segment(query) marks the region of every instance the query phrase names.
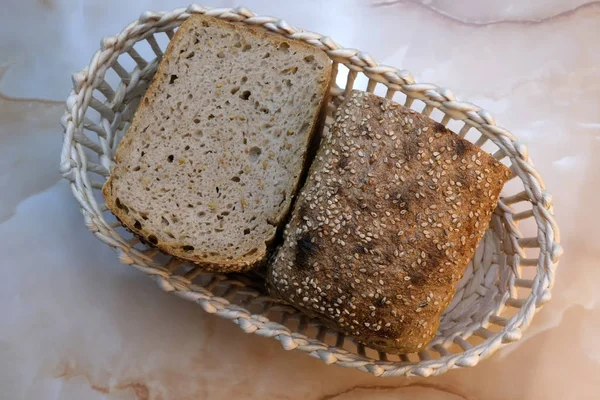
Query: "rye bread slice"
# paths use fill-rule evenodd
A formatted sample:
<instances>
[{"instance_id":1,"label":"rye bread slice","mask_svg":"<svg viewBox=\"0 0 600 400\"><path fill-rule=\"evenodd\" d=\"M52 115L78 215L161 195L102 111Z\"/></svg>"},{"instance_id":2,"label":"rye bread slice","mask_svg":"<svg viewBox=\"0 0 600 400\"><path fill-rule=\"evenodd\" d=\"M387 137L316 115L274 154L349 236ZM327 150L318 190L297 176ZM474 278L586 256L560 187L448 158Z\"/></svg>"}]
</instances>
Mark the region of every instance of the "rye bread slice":
<instances>
[{"instance_id":1,"label":"rye bread slice","mask_svg":"<svg viewBox=\"0 0 600 400\"><path fill-rule=\"evenodd\" d=\"M207 270L224 272L250 269L266 257L268 246L288 212L302 173L307 151L327 92L331 71L331 61L324 52L300 41L289 40L265 30L196 14L184 22L170 43L157 72L135 115L130 127L116 151L116 163L103 189L107 206L129 230L163 251L204 266Z\"/></svg>"},{"instance_id":2,"label":"rye bread slice","mask_svg":"<svg viewBox=\"0 0 600 400\"><path fill-rule=\"evenodd\" d=\"M378 350L395 353L409 353L421 350L436 334L442 312L450 302L467 265L488 226L502 187L510 176L510 170L483 150L448 130L442 125L412 110L372 94L353 91L339 110L329 134L323 139L305 184L299 194L290 221L285 231L285 239L268 271L271 291L308 314Z\"/></svg>"}]
</instances>

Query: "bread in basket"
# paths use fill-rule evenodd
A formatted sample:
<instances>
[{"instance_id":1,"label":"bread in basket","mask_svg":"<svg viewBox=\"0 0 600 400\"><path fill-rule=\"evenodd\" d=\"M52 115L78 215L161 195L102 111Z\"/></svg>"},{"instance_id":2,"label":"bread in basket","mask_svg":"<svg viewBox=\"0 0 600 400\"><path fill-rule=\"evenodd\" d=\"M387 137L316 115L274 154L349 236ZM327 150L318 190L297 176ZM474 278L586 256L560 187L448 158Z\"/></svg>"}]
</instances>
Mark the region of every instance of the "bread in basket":
<instances>
[{"instance_id":1,"label":"bread in basket","mask_svg":"<svg viewBox=\"0 0 600 400\"><path fill-rule=\"evenodd\" d=\"M432 84L416 83L409 72L379 64L366 53L342 47L326 36L297 29L276 18L258 16L246 8L218 9L193 5L171 12L145 12L118 35L105 38L86 69L73 75L74 89L67 101L67 110L62 121L65 131L60 167L81 207L86 225L99 239L116 250L121 262L131 265L153 278L162 289L199 304L208 312L233 321L246 332L276 338L286 350L298 349L326 362L359 369L380 376L437 376L451 368L473 366L504 345L519 340L538 309L549 299L556 266L561 253L558 229L552 215L552 201L524 146L509 132L497 126L488 112L473 104L457 100L451 91ZM454 299L444 314L436 338L419 354L391 355L375 351L323 326L266 294L259 278L251 273L226 275L206 273L195 267L146 246L124 229L104 205L100 190L108 176L116 147L127 128L143 94L152 78L165 48L160 41L169 41L180 24L195 12L264 28L281 35L303 41L324 50L333 61L331 96L327 111L330 117L346 93L354 88L382 94L433 118L440 113L439 121L511 167L514 178L506 185L491 223L459 285ZM366 87L359 87L362 78L366 78ZM151 61L140 54L152 54ZM331 117L327 118L325 130L331 123Z\"/></svg>"}]
</instances>

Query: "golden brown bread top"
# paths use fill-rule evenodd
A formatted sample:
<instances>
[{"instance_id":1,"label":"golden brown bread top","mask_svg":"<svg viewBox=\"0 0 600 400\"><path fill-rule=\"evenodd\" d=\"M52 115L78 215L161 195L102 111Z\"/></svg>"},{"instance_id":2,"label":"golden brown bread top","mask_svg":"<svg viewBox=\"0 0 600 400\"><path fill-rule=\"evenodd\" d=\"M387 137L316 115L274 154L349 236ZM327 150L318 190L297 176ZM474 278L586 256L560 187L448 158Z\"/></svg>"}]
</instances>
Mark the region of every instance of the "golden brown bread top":
<instances>
[{"instance_id":1,"label":"golden brown bread top","mask_svg":"<svg viewBox=\"0 0 600 400\"><path fill-rule=\"evenodd\" d=\"M330 134L323 139L305 185L301 191L290 222L285 233L285 241L270 268L269 278L272 291L291 303L363 342L383 351L408 352L417 351L433 338L438 328L440 315L452 298L457 284L487 227L503 184L510 175L510 171L487 153L448 130L440 124L410 109L368 93L352 92L337 114Z\"/></svg>"}]
</instances>

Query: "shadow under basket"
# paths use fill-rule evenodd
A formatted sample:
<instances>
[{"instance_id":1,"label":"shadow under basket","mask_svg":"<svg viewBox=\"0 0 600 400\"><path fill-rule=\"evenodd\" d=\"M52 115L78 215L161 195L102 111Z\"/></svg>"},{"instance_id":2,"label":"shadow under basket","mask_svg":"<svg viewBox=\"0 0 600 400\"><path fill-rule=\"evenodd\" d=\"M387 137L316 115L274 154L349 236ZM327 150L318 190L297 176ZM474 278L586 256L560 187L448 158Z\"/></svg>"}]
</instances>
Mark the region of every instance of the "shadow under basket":
<instances>
[{"instance_id":1,"label":"shadow under basket","mask_svg":"<svg viewBox=\"0 0 600 400\"><path fill-rule=\"evenodd\" d=\"M73 75L74 89L67 101L67 110L62 120L65 130L60 169L63 177L70 181L73 194L79 203L87 226L100 240L115 249L122 263L128 264L153 278L160 288L198 304L207 312L231 320L246 332L274 338L287 350L298 349L326 363L367 371L377 376L431 376L441 374L452 368L473 366L505 345L520 339L538 309L549 299L555 271L561 252L558 228L553 218L552 201L530 159L526 148L508 131L497 126L488 112L473 104L457 100L451 91L428 83L416 83L409 72L378 63L366 53L341 47L329 37L298 29L277 18L258 16L246 8L220 9L193 5L171 12L146 12L117 35L105 38L86 69ZM398 102L436 120L512 168L512 178L505 186L489 228L469 264L452 302L444 314L436 337L427 348L416 354L394 355L377 352L323 326L266 294L258 276L251 274L211 274L146 246L124 229L105 206L100 189L109 176L116 148L155 72L168 43L181 23L194 14L202 14L264 28L285 37L304 41L325 51L333 61L331 96L327 109L326 131L332 120L331 115L350 89L357 89L375 93Z\"/></svg>"}]
</instances>

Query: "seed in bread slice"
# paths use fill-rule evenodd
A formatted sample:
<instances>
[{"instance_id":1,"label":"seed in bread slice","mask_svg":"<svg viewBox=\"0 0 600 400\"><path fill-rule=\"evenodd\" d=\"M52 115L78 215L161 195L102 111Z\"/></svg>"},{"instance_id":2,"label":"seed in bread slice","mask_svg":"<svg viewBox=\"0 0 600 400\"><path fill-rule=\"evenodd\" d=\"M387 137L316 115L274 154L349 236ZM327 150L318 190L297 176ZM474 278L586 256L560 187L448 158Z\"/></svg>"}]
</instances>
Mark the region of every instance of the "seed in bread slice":
<instances>
[{"instance_id":1,"label":"seed in bread slice","mask_svg":"<svg viewBox=\"0 0 600 400\"><path fill-rule=\"evenodd\" d=\"M327 324L380 351L403 353L419 351L434 337L440 322L440 315L452 298L465 269L488 225L502 187L510 175L509 169L481 149L448 130L442 125L412 110L372 94L353 91L339 109L329 134L323 139L304 186L300 192L284 235L285 239L269 269L268 276L272 292L313 316L321 318Z\"/></svg>"},{"instance_id":2,"label":"seed in bread slice","mask_svg":"<svg viewBox=\"0 0 600 400\"><path fill-rule=\"evenodd\" d=\"M103 190L107 206L128 228L151 244L178 257L203 265L208 270L225 272L249 269L265 258L268 244L273 240L277 227L285 218L298 185L310 140L328 89L331 70L330 60L324 52L305 43L287 39L264 30L196 14L184 22L171 42L155 76L133 119L131 126L116 151L116 164Z\"/></svg>"}]
</instances>

